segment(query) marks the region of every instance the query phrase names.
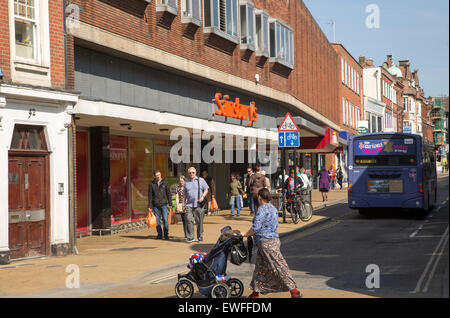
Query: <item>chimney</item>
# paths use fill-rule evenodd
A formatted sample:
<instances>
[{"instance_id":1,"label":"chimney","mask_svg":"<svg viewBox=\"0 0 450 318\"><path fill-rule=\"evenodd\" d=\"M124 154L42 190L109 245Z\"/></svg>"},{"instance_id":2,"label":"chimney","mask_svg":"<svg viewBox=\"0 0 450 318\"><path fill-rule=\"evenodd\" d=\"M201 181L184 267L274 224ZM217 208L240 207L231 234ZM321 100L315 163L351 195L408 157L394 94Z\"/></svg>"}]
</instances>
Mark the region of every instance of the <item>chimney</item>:
<instances>
[{"instance_id":1,"label":"chimney","mask_svg":"<svg viewBox=\"0 0 450 318\"><path fill-rule=\"evenodd\" d=\"M366 61L366 57L364 56L359 56L359 63L361 66L365 65Z\"/></svg>"},{"instance_id":2,"label":"chimney","mask_svg":"<svg viewBox=\"0 0 450 318\"><path fill-rule=\"evenodd\" d=\"M387 55L387 63L389 69L392 65L392 55Z\"/></svg>"},{"instance_id":3,"label":"chimney","mask_svg":"<svg viewBox=\"0 0 450 318\"><path fill-rule=\"evenodd\" d=\"M369 58L368 60L367 58L366 65L372 67L374 65L373 60L374 59Z\"/></svg>"},{"instance_id":4,"label":"chimney","mask_svg":"<svg viewBox=\"0 0 450 318\"><path fill-rule=\"evenodd\" d=\"M399 61L399 65L404 69L404 77L408 79L410 79L411 75L410 70L410 64L409 60L402 60L404 61Z\"/></svg>"},{"instance_id":5,"label":"chimney","mask_svg":"<svg viewBox=\"0 0 450 318\"><path fill-rule=\"evenodd\" d=\"M419 78L418 74L419 70L418 69L414 69L413 76L413 77L415 81L416 85L419 85Z\"/></svg>"}]
</instances>

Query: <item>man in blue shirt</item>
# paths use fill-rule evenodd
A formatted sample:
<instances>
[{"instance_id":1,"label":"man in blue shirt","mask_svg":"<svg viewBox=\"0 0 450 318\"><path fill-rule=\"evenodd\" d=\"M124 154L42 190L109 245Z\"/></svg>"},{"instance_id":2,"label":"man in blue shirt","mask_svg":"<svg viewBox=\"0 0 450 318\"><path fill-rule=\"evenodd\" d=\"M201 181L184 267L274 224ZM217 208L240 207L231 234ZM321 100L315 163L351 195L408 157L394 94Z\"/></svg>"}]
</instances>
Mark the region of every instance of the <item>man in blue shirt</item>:
<instances>
[{"instance_id":1,"label":"man in blue shirt","mask_svg":"<svg viewBox=\"0 0 450 318\"><path fill-rule=\"evenodd\" d=\"M199 242L203 242L203 222L205 211L203 204L206 203L207 204L206 198L209 188L206 182L203 178L196 176L196 169L192 167L188 169L188 177L185 183L186 213L187 225L187 242L190 243L194 241L194 219L197 226L197 238Z\"/></svg>"}]
</instances>

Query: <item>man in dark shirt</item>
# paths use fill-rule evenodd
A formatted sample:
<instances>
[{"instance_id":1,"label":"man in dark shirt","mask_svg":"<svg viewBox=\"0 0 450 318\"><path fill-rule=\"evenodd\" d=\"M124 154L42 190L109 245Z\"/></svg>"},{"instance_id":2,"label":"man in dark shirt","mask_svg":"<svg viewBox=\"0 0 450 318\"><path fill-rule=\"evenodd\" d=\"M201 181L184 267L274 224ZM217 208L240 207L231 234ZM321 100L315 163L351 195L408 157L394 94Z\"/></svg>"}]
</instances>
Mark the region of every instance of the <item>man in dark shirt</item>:
<instances>
[{"instance_id":1,"label":"man in dark shirt","mask_svg":"<svg viewBox=\"0 0 450 318\"><path fill-rule=\"evenodd\" d=\"M168 230L169 232L168 219L168 209L167 205L172 206L172 201L171 197L170 188L166 180L162 178L160 171L156 170L154 172L154 178L152 182L149 186L148 195L148 199L149 211L153 211L156 217L157 223L156 229L158 234L157 239L162 239L163 235L161 227L161 217L163 218L164 232L164 239L169 240Z\"/></svg>"}]
</instances>

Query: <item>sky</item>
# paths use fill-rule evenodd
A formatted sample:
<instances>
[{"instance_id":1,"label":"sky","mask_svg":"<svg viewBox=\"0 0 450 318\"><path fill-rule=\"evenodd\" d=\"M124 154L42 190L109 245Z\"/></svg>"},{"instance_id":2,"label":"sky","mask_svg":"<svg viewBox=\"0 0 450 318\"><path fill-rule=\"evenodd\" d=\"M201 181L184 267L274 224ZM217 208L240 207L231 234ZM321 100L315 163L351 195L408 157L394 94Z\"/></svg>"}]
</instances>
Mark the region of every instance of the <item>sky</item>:
<instances>
[{"instance_id":1,"label":"sky","mask_svg":"<svg viewBox=\"0 0 450 318\"><path fill-rule=\"evenodd\" d=\"M340 43L351 53L357 61L360 55L374 59L374 64L380 66L387 59L387 55L392 55L396 66L400 60L409 60L411 64L411 70L419 69L419 79L420 85L425 91L425 96L449 96L449 0L443 0L368 0L303 0L313 16L330 42L334 42L334 36L331 21L335 22L335 42ZM377 25L376 14L378 10L378 20L379 24ZM366 26L369 20L371 28Z\"/></svg>"}]
</instances>

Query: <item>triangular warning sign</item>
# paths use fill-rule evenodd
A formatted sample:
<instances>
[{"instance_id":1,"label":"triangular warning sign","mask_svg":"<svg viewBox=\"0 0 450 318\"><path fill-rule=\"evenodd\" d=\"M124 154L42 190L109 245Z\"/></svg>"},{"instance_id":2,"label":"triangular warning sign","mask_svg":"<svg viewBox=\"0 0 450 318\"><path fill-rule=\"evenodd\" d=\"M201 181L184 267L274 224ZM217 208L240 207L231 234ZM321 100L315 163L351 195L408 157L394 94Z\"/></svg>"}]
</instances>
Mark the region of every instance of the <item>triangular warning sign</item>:
<instances>
[{"instance_id":1,"label":"triangular warning sign","mask_svg":"<svg viewBox=\"0 0 450 318\"><path fill-rule=\"evenodd\" d=\"M299 129L292 117L290 113L288 112L283 120L280 125L278 129L279 132L292 132L299 131Z\"/></svg>"}]
</instances>

